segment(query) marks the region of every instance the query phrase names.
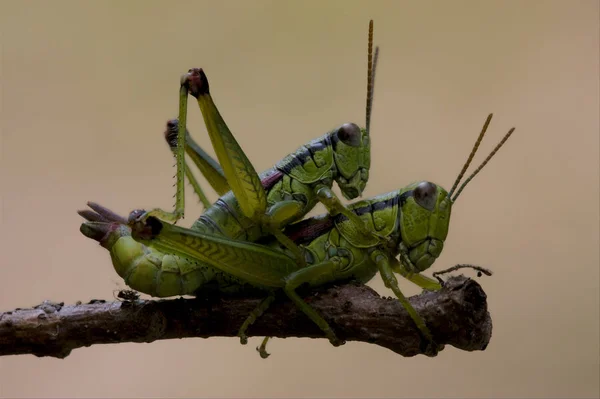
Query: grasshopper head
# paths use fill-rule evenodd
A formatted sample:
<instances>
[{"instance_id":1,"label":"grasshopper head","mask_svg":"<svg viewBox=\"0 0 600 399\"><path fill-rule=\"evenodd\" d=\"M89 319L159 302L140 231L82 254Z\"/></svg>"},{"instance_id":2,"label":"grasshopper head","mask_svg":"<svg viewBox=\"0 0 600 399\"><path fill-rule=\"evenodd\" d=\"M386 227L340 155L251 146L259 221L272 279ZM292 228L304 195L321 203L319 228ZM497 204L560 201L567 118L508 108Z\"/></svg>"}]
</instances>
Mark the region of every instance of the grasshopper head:
<instances>
[{"instance_id":1,"label":"grasshopper head","mask_svg":"<svg viewBox=\"0 0 600 399\"><path fill-rule=\"evenodd\" d=\"M334 160L338 172L335 179L339 186L343 196L347 199L353 199L361 196L364 190L369 176L370 160L370 139L366 130L359 128L355 123L346 123L335 130L331 133L331 137L334 153Z\"/></svg>"},{"instance_id":2,"label":"grasshopper head","mask_svg":"<svg viewBox=\"0 0 600 399\"><path fill-rule=\"evenodd\" d=\"M443 248L443 242L447 238L452 203L446 191L439 185L425 181L410 185L401 191L401 205L399 224L402 239L400 251L405 252L417 269L412 272L419 272L425 270L431 266L440 254Z\"/></svg>"},{"instance_id":3,"label":"grasshopper head","mask_svg":"<svg viewBox=\"0 0 600 399\"><path fill-rule=\"evenodd\" d=\"M508 132L485 159L458 188L458 186L472 160L491 121L492 113L487 118L468 158L449 192L445 191L441 186L428 182L416 183L401 190L400 197L401 212L400 219L401 242L398 249L407 255L418 270L411 270L415 272L423 271L428 268L440 254L443 248L443 243L447 236L452 205L466 186L483 168L514 132L515 128L511 128Z\"/></svg>"},{"instance_id":4,"label":"grasshopper head","mask_svg":"<svg viewBox=\"0 0 600 399\"><path fill-rule=\"evenodd\" d=\"M376 46L374 58L372 53L373 41L373 21L370 21L369 27L368 46L367 81L366 112L365 129L359 128L355 123L348 123L341 126L333 132L331 137L334 151L334 159L338 172L335 179L344 197L349 200L356 198L362 195L369 177L370 159L370 125L374 88L375 74L379 50Z\"/></svg>"}]
</instances>

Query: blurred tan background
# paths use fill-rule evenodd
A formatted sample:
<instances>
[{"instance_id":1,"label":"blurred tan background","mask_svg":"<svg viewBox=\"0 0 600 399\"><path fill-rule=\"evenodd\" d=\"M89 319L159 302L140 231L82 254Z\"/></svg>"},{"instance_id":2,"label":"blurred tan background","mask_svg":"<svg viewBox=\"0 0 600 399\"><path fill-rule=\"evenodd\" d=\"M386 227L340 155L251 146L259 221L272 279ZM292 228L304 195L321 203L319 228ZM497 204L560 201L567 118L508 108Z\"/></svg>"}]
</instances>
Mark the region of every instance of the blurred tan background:
<instances>
[{"instance_id":1,"label":"blurred tan background","mask_svg":"<svg viewBox=\"0 0 600 399\"><path fill-rule=\"evenodd\" d=\"M462 195L455 208L445 251L429 273L462 262L492 267L495 276L479 280L488 294L494 327L491 345L483 352L466 353L449 347L436 358L403 358L380 347L352 342L335 349L326 340L276 339L270 344L271 358L264 362L255 352L259 337L244 347L235 339L192 339L140 344L101 345L77 350L64 360L28 356L0 357L0 397L440 397L599 397L599 10L598 1L454 1L450 2L356 1L123 1L0 1L1 57L1 219L0 310L31 306L48 299L69 303L97 298L113 299L113 291L126 287L114 271L107 252L77 231L82 220L75 212L91 199L125 215L132 209L172 206L173 161L161 134L166 120L176 115L179 76L193 66L205 68L216 103L257 170L264 170L305 142L346 121L364 124L367 30L369 18L375 19L375 42L381 47L373 119L373 162L366 197L394 190L415 180L428 179L450 188L489 112L496 113L475 163L479 163L510 127L517 126L514 136ZM190 101L190 131L213 154L198 108ZM187 226L202 211L191 191L187 189ZM377 276L370 284L384 295L390 295ZM418 292L410 283L401 282L407 294Z\"/></svg>"}]
</instances>

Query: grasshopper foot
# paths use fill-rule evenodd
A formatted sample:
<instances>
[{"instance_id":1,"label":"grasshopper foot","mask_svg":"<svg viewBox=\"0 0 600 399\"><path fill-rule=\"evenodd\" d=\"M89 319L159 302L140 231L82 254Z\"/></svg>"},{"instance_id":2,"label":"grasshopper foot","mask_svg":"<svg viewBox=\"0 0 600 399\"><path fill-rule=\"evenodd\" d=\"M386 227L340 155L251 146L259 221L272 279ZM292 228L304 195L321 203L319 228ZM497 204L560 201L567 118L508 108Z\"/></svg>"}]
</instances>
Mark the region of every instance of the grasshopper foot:
<instances>
[{"instance_id":1,"label":"grasshopper foot","mask_svg":"<svg viewBox=\"0 0 600 399\"><path fill-rule=\"evenodd\" d=\"M429 329L426 326L425 329L426 330L418 329L421 340L420 345L420 349L423 354L429 357L435 357L438 353L444 349L444 345L436 343Z\"/></svg>"},{"instance_id":2,"label":"grasshopper foot","mask_svg":"<svg viewBox=\"0 0 600 399\"><path fill-rule=\"evenodd\" d=\"M420 349L422 353L429 357L435 357L440 351L444 349L444 345L437 344L433 338L432 334L428 327L424 325L419 327L417 323L419 335L421 339L420 344Z\"/></svg>"},{"instance_id":3,"label":"grasshopper foot","mask_svg":"<svg viewBox=\"0 0 600 399\"><path fill-rule=\"evenodd\" d=\"M265 337L259 347L256 347L256 349L259 354L263 359L267 359L270 355L271 354L266 351L266 345L270 337Z\"/></svg>"},{"instance_id":4,"label":"grasshopper foot","mask_svg":"<svg viewBox=\"0 0 600 399\"><path fill-rule=\"evenodd\" d=\"M423 339L421 345L421 349L424 355L428 356L429 357L433 357L437 356L438 353L443 350L445 346L443 344L441 345L436 343L435 341Z\"/></svg>"},{"instance_id":5,"label":"grasshopper foot","mask_svg":"<svg viewBox=\"0 0 600 399\"><path fill-rule=\"evenodd\" d=\"M344 340L342 340L337 337L331 330L328 334L327 332L327 336L330 342L334 347L338 347L345 344L347 342Z\"/></svg>"}]
</instances>

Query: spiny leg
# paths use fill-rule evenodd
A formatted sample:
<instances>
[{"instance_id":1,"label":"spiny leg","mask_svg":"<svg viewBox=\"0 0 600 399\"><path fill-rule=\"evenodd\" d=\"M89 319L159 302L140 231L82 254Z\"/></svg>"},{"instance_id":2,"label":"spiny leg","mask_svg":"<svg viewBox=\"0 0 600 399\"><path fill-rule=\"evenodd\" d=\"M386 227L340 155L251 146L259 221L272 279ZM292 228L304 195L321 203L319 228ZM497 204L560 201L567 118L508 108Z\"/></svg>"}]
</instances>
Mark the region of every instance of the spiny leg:
<instances>
[{"instance_id":1,"label":"spiny leg","mask_svg":"<svg viewBox=\"0 0 600 399\"><path fill-rule=\"evenodd\" d=\"M188 130L186 133L185 139L186 143L185 150L187 154L217 194L221 196L231 190L225 177L223 170L216 160L215 160L198 145L192 138ZM165 133L165 138L172 151L176 151L177 147L178 129L179 120L175 118L168 121Z\"/></svg>"},{"instance_id":2,"label":"spiny leg","mask_svg":"<svg viewBox=\"0 0 600 399\"><path fill-rule=\"evenodd\" d=\"M178 130L176 144L176 150L173 151L176 159L176 195L175 208L173 212L168 212L158 208L153 209L146 214L149 216L153 216L161 220L173 223L184 217L185 203L185 194L184 196L186 167L185 160L185 138L187 114L187 105L188 89L182 78L180 81Z\"/></svg>"},{"instance_id":3,"label":"spiny leg","mask_svg":"<svg viewBox=\"0 0 600 399\"><path fill-rule=\"evenodd\" d=\"M198 195L200 201L203 205L206 210L212 205L204 193L198 181L197 181L186 162L185 169L185 173L196 194Z\"/></svg>"},{"instance_id":4,"label":"spiny leg","mask_svg":"<svg viewBox=\"0 0 600 399\"><path fill-rule=\"evenodd\" d=\"M267 201L265 192L258 174L244 152L235 139L219 112L210 94L208 81L202 69L194 68L184 75L185 85L189 88L189 93L197 99L210 138L228 183L235 196L244 215L255 222L265 227L285 246L294 253L300 266L305 264L301 249L281 233L281 219L287 219L287 215L297 209L297 206L287 206L283 212L283 216L267 213Z\"/></svg>"},{"instance_id":5,"label":"spiny leg","mask_svg":"<svg viewBox=\"0 0 600 399\"><path fill-rule=\"evenodd\" d=\"M276 294L272 293L261 301L258 306L254 309L246 319L240 328L238 332L238 336L242 345L247 344L247 338L246 331L268 308L272 304L275 299L275 295Z\"/></svg>"},{"instance_id":6,"label":"spiny leg","mask_svg":"<svg viewBox=\"0 0 600 399\"><path fill-rule=\"evenodd\" d=\"M178 130L178 119L174 119L167 122L167 126L164 135L167 142L175 158L177 158ZM206 196L201 186L193 174L187 162L184 159L185 170L185 174L204 207L206 209L210 207L210 202ZM187 142L186 144L186 151L187 149ZM189 134L186 135L189 137Z\"/></svg>"}]
</instances>

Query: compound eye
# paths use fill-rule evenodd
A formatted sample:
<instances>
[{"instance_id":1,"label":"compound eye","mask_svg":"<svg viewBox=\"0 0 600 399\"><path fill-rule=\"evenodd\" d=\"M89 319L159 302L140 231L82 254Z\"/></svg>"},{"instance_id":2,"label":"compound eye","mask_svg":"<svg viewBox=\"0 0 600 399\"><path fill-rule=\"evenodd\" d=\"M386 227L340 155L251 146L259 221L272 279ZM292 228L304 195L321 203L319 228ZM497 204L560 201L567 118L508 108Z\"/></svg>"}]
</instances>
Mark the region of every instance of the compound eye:
<instances>
[{"instance_id":1,"label":"compound eye","mask_svg":"<svg viewBox=\"0 0 600 399\"><path fill-rule=\"evenodd\" d=\"M361 133L360 129L356 124L352 123L347 123L343 125L338 129L337 135L340 141L349 146L356 147L360 146L361 142Z\"/></svg>"},{"instance_id":2,"label":"compound eye","mask_svg":"<svg viewBox=\"0 0 600 399\"><path fill-rule=\"evenodd\" d=\"M421 182L413 191L413 196L417 204L428 210L433 211L436 201L437 186L435 184L428 182Z\"/></svg>"}]
</instances>

